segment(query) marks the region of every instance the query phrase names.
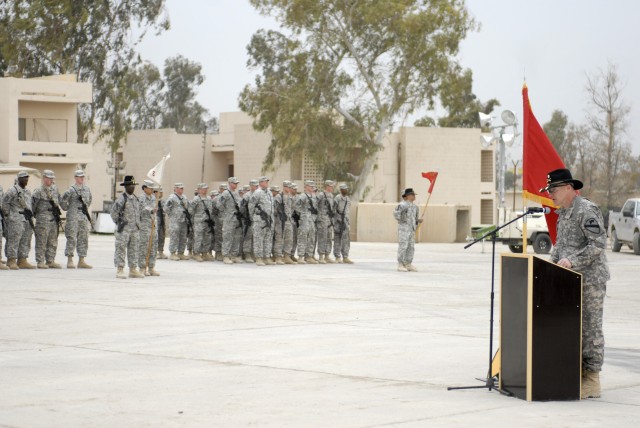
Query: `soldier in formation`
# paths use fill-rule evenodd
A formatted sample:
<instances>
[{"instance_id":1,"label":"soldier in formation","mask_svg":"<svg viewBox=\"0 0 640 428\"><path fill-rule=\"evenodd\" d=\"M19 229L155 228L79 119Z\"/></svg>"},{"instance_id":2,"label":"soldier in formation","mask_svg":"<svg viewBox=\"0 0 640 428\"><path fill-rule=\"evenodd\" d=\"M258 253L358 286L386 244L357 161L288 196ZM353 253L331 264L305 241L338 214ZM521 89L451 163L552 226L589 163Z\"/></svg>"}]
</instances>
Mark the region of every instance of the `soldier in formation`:
<instances>
[{"instance_id":1,"label":"soldier in formation","mask_svg":"<svg viewBox=\"0 0 640 428\"><path fill-rule=\"evenodd\" d=\"M317 243L319 259L319 264L336 263L330 257L332 246L335 211L334 206L334 198L333 193L335 182L331 180L325 180L325 190L317 193L317 205L318 209L317 226Z\"/></svg>"},{"instance_id":2,"label":"soldier in formation","mask_svg":"<svg viewBox=\"0 0 640 428\"><path fill-rule=\"evenodd\" d=\"M170 259L176 261L189 259L185 254L187 239L191 226L191 221L188 210L188 202L184 194L184 185L178 181L174 186L174 193L170 195L165 204L165 210L169 218L170 223L169 227L170 235L169 249L170 253Z\"/></svg>"},{"instance_id":3,"label":"soldier in formation","mask_svg":"<svg viewBox=\"0 0 640 428\"><path fill-rule=\"evenodd\" d=\"M335 239L334 244L334 255L337 263L344 263L351 264L354 262L349 258L350 242L350 221L349 219L351 202L348 195L349 190L347 184L342 184L339 186L340 194L334 198L335 215L333 227Z\"/></svg>"},{"instance_id":4,"label":"soldier in formation","mask_svg":"<svg viewBox=\"0 0 640 428\"><path fill-rule=\"evenodd\" d=\"M123 279L128 278L124 272L125 260L128 262L130 278L144 278L144 274L138 270L139 260L140 205L140 201L134 194L135 187L137 184L133 176L125 176L124 180L120 185L125 187L125 192L121 194L112 206L111 217L116 225L114 263L117 270L116 277Z\"/></svg>"},{"instance_id":5,"label":"soldier in formation","mask_svg":"<svg viewBox=\"0 0 640 428\"><path fill-rule=\"evenodd\" d=\"M242 241L243 228L242 213L240 205L241 201L240 197L236 190L238 185L239 181L235 176L228 179L228 188L219 195L216 202L217 207L221 211L223 219L222 240L222 250L223 262L226 264L243 263L240 253L240 248Z\"/></svg>"},{"instance_id":6,"label":"soldier in formation","mask_svg":"<svg viewBox=\"0 0 640 428\"><path fill-rule=\"evenodd\" d=\"M63 194L60 202L60 206L67 211L66 217L65 230L66 242L65 255L67 258L67 268L72 269L77 267L73 260L74 254L77 252L79 259L77 268L82 268L89 269L93 267L85 262L88 250L88 236L91 229L91 220L89 209L92 199L92 195L89 187L85 183L85 174L83 170L77 170L74 174L75 183Z\"/></svg>"},{"instance_id":7,"label":"soldier in formation","mask_svg":"<svg viewBox=\"0 0 640 428\"><path fill-rule=\"evenodd\" d=\"M30 251L32 234L35 228L33 220L32 202L31 193L26 187L29 180L29 173L22 171L17 174L16 183L4 193L2 207L7 229L6 234L7 238L5 251L8 259L7 265L9 269L33 269L36 267L30 264L27 259Z\"/></svg>"},{"instance_id":8,"label":"soldier in formation","mask_svg":"<svg viewBox=\"0 0 640 428\"><path fill-rule=\"evenodd\" d=\"M166 259L168 258L164 252L164 250L166 231L167 217L164 209L163 190L161 186L157 186L154 191L156 197L157 203L157 216L156 220L157 228L158 244L157 255L157 259Z\"/></svg>"},{"instance_id":9,"label":"soldier in formation","mask_svg":"<svg viewBox=\"0 0 640 428\"><path fill-rule=\"evenodd\" d=\"M54 183L55 177L54 172L50 170L44 170L43 173L42 185L33 192L32 201L35 219L35 251L37 268L42 269L54 268L58 270L62 266L55 262L55 258L58 244L58 237L59 231L62 226L62 214L60 205L61 197Z\"/></svg>"},{"instance_id":10,"label":"soldier in formation","mask_svg":"<svg viewBox=\"0 0 640 428\"><path fill-rule=\"evenodd\" d=\"M3 207L3 196L4 194L2 186L0 186L0 270L10 270L2 260L2 252L3 244L2 246L3 238L6 233L5 219L2 207Z\"/></svg>"},{"instance_id":11,"label":"soldier in formation","mask_svg":"<svg viewBox=\"0 0 640 428\"><path fill-rule=\"evenodd\" d=\"M138 265L140 272L147 276L159 276L160 274L155 269L158 247L158 240L157 217L159 202L156 198L155 191L155 183L149 180L144 180L142 187L143 192L139 197L140 222L138 254Z\"/></svg>"},{"instance_id":12,"label":"soldier in formation","mask_svg":"<svg viewBox=\"0 0 640 428\"><path fill-rule=\"evenodd\" d=\"M295 203L295 210L299 217L299 222L297 238L298 244L297 250L299 258L297 264L318 264L317 260L313 257L315 252L316 232L316 222L318 213L317 204L317 199L314 193L315 182L307 179L304 183L304 192L297 196Z\"/></svg>"},{"instance_id":13,"label":"soldier in formation","mask_svg":"<svg viewBox=\"0 0 640 428\"><path fill-rule=\"evenodd\" d=\"M201 183L197 185L198 193L190 203L189 212L193 221L194 231L194 260L201 262L205 261L214 260L211 256L211 247L213 243L213 238L215 234L215 220L212 211L212 201L207 197L208 187L207 183Z\"/></svg>"},{"instance_id":14,"label":"soldier in formation","mask_svg":"<svg viewBox=\"0 0 640 428\"><path fill-rule=\"evenodd\" d=\"M253 247L256 259L256 266L274 265L272 258L271 260L273 240L274 205L273 196L269 189L269 179L264 176L259 178L259 188L253 194L250 199L249 206L249 212L253 227Z\"/></svg>"},{"instance_id":15,"label":"soldier in formation","mask_svg":"<svg viewBox=\"0 0 640 428\"><path fill-rule=\"evenodd\" d=\"M243 191L241 209L243 217L243 239L242 250L245 262L249 263L253 263L256 261L253 249L254 237L253 231L254 231L252 219L249 210L249 204L252 197L258 188L258 180L251 179L248 186L243 186Z\"/></svg>"}]
</instances>

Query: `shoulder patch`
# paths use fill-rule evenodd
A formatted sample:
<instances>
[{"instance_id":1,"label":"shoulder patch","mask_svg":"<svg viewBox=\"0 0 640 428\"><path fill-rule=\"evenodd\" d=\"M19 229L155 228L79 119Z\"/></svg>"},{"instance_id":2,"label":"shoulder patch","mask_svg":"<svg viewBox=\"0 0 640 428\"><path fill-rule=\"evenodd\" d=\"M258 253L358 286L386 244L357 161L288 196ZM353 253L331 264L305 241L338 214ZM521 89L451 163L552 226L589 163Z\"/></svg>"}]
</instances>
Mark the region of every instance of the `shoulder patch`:
<instances>
[{"instance_id":1,"label":"shoulder patch","mask_svg":"<svg viewBox=\"0 0 640 428\"><path fill-rule=\"evenodd\" d=\"M585 221L584 226L584 228L590 232L596 234L600 234L601 228L600 230L600 226L598 222L595 218L589 218Z\"/></svg>"}]
</instances>

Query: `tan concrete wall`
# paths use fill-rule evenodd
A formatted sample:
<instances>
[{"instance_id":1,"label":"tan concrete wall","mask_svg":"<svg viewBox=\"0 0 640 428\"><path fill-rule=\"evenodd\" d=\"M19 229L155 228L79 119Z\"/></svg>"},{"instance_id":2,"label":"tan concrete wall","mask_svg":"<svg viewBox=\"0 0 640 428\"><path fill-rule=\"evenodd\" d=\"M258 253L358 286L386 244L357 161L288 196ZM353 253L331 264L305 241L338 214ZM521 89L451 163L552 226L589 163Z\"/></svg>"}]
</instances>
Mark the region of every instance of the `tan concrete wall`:
<instances>
[{"instance_id":1,"label":"tan concrete wall","mask_svg":"<svg viewBox=\"0 0 640 428\"><path fill-rule=\"evenodd\" d=\"M442 243L463 242L470 231L471 226L470 219L470 206L434 205L430 204L424 219L424 223L421 227L416 242L437 242ZM397 222L393 216L393 212L397 204L369 203L359 203L357 207L357 240L363 242L397 242ZM421 206L420 216L424 210Z\"/></svg>"}]
</instances>

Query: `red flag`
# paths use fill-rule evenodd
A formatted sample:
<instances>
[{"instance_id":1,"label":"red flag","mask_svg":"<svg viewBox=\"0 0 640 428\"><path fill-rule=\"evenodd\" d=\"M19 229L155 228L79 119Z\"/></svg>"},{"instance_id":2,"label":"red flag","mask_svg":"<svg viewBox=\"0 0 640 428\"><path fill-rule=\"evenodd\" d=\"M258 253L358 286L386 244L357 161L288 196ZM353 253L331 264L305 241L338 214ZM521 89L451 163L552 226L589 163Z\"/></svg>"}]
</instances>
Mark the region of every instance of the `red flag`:
<instances>
[{"instance_id":1,"label":"red flag","mask_svg":"<svg viewBox=\"0 0 640 428\"><path fill-rule=\"evenodd\" d=\"M427 193L431 194L439 172L435 172L431 171L433 172L424 172L423 171L422 176L430 181L430 186Z\"/></svg>"},{"instance_id":2,"label":"red flag","mask_svg":"<svg viewBox=\"0 0 640 428\"><path fill-rule=\"evenodd\" d=\"M551 213L545 216L551 240L555 245L556 239L556 229L557 215L553 209L557 208L547 193L541 193L540 189L546 186L548 172L556 169L565 168L564 164L538 122L532 111L528 95L528 89L525 84L522 89L523 101L523 119L524 124L523 135L523 199L528 199L539 203L544 206L552 209Z\"/></svg>"}]
</instances>

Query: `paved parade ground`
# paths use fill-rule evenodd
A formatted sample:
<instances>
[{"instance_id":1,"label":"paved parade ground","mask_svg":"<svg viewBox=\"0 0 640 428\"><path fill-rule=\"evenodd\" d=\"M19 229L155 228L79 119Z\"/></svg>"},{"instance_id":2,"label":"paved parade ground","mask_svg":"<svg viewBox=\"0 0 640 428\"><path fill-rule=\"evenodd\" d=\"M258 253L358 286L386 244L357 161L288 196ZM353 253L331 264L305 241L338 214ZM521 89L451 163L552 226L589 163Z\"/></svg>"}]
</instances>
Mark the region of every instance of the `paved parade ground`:
<instances>
[{"instance_id":1,"label":"paved parade ground","mask_svg":"<svg viewBox=\"0 0 640 428\"><path fill-rule=\"evenodd\" d=\"M603 398L572 402L530 403L484 390L447 391L447 386L472 385L487 372L491 245L463 250L463 244L417 244L415 263L420 273L396 273L395 244L352 243L351 255L355 265L316 265L284 266L226 265L216 262L158 260L159 278L116 280L113 264L113 236L91 236L87 261L95 267L91 270L28 270L0 271L0 426L5 427L237 427L241 426L304 427L486 427L637 427L640 422L640 259L627 249L617 255L608 251L612 279L608 285L604 314L606 346L605 363L601 378ZM57 261L63 263L64 237L60 238Z\"/></svg>"}]
</instances>

